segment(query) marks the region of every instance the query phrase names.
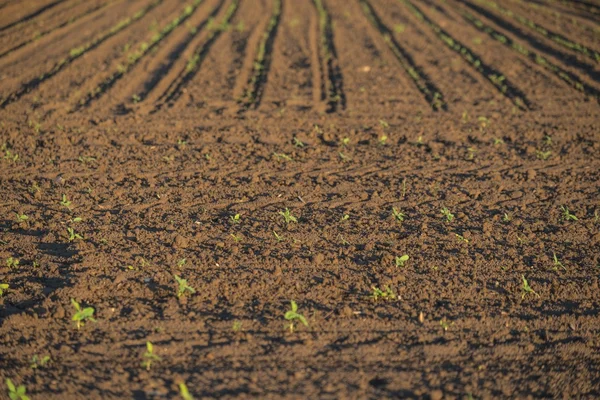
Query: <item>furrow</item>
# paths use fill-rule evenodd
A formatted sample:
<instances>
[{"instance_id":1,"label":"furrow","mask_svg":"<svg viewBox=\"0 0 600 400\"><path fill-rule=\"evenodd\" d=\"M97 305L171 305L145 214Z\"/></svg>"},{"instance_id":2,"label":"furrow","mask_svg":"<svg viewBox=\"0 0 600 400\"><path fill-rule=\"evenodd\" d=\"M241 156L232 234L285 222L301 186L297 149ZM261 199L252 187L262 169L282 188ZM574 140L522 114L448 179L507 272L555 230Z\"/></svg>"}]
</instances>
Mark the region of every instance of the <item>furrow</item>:
<instances>
[{"instance_id":1,"label":"furrow","mask_svg":"<svg viewBox=\"0 0 600 400\"><path fill-rule=\"evenodd\" d=\"M85 98L81 99L79 103L74 109L74 111L84 107L89 106L91 102L97 99L107 92L116 82L124 76L164 39L170 35L173 31L190 17L196 10L203 0L195 0L192 4L185 7L181 14L160 30L159 32L152 36L148 42L143 42L139 45L138 49L128 54L126 61L118 66L117 70L110 75L107 79L91 91Z\"/></svg>"},{"instance_id":2,"label":"furrow","mask_svg":"<svg viewBox=\"0 0 600 400\"><path fill-rule=\"evenodd\" d=\"M69 19L52 28L42 32L36 33L36 35L7 50L0 54L0 58L4 57L30 44L35 42L41 38L57 30L72 24L76 22L80 19L93 14L98 11L106 7L111 4L109 1L108 3L100 4L94 7L75 17Z\"/></svg>"},{"instance_id":3,"label":"furrow","mask_svg":"<svg viewBox=\"0 0 600 400\"><path fill-rule=\"evenodd\" d=\"M272 13L267 25L266 29L263 33L258 46L257 52L254 59L253 68L250 78L246 84L245 90L242 96L239 100L240 104L246 108L257 107L260 103L265 81L266 81L270 67L272 56L273 43L276 35L280 19L282 8L281 0L273 0L273 4Z\"/></svg>"},{"instance_id":4,"label":"furrow","mask_svg":"<svg viewBox=\"0 0 600 400\"><path fill-rule=\"evenodd\" d=\"M96 48L102 43L111 37L122 31L133 23L139 20L150 11L160 4L164 0L152 0L154 1L137 12L131 17L125 18L91 41L80 46L70 50L67 56L54 65L51 69L32 79L24 84L14 92L6 96L0 103L0 108L4 108L9 104L19 99L25 94L39 85L57 74L64 69L74 61L90 51Z\"/></svg>"},{"instance_id":5,"label":"furrow","mask_svg":"<svg viewBox=\"0 0 600 400\"><path fill-rule=\"evenodd\" d=\"M447 110L447 105L441 92L415 64L410 55L398 44L389 28L384 24L375 12L371 5L365 0L358 0L365 15L370 22L379 32L382 36L384 41L388 46L402 67L413 81L418 89L423 95L434 111L441 109Z\"/></svg>"},{"instance_id":6,"label":"furrow","mask_svg":"<svg viewBox=\"0 0 600 400\"><path fill-rule=\"evenodd\" d=\"M521 109L525 109L529 108L529 102L523 92L508 81L503 74L483 62L480 57L475 54L467 47L455 39L448 33L422 13L420 9L408 0L398 0L406 6L413 14L418 19L428 26L445 45L458 54L474 69L486 79L505 96Z\"/></svg>"},{"instance_id":7,"label":"furrow","mask_svg":"<svg viewBox=\"0 0 600 400\"><path fill-rule=\"evenodd\" d=\"M580 78L553 63L543 56L525 47L487 25L482 21L469 12L462 10L458 10L458 13L462 15L466 22L488 35L492 39L501 43L508 48L517 53L526 57L533 62L549 71L559 78L567 83L571 87L586 94L596 97L596 99L600 99L600 92L595 88L585 84Z\"/></svg>"},{"instance_id":8,"label":"furrow","mask_svg":"<svg viewBox=\"0 0 600 400\"><path fill-rule=\"evenodd\" d=\"M40 15L46 11L51 9L56 6L64 2L66 0L60 0L53 2L44 6L32 13L16 21L4 26L0 28L0 33L15 26L19 25L28 21Z\"/></svg>"},{"instance_id":9,"label":"furrow","mask_svg":"<svg viewBox=\"0 0 600 400\"><path fill-rule=\"evenodd\" d=\"M319 51L321 63L321 83L323 90L321 96L328 106L329 111L334 111L339 107L346 108L346 99L343 88L343 77L337 61L337 54L335 48L333 37L334 34L330 16L322 0L313 0L318 13L319 21Z\"/></svg>"},{"instance_id":10,"label":"furrow","mask_svg":"<svg viewBox=\"0 0 600 400\"><path fill-rule=\"evenodd\" d=\"M580 53L600 63L600 53L594 50L589 48L582 44L571 40L560 34L546 28L529 19L501 6L493 0L476 0L479 4L483 4L505 16L510 18L525 26L544 37L548 38L559 45L572 51Z\"/></svg>"}]
</instances>

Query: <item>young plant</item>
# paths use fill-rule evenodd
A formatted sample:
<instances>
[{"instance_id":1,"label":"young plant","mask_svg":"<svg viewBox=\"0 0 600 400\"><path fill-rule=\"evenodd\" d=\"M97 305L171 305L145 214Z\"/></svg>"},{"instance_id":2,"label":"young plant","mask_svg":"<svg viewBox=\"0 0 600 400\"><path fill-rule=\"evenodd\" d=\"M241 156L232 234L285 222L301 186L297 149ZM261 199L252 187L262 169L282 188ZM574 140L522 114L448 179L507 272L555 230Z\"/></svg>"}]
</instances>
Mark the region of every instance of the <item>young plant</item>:
<instances>
[{"instance_id":1,"label":"young plant","mask_svg":"<svg viewBox=\"0 0 600 400\"><path fill-rule=\"evenodd\" d=\"M560 209L562 212L562 219L565 221L573 220L574 221L578 221L578 219L575 215L570 213L569 208L565 206L561 206Z\"/></svg>"},{"instance_id":2,"label":"young plant","mask_svg":"<svg viewBox=\"0 0 600 400\"><path fill-rule=\"evenodd\" d=\"M180 394L183 400L194 400L193 396L190 394L188 389L185 383L181 382L183 383L179 383L179 386Z\"/></svg>"},{"instance_id":3,"label":"young plant","mask_svg":"<svg viewBox=\"0 0 600 400\"><path fill-rule=\"evenodd\" d=\"M376 301L380 299L387 300L393 300L398 299L396 295L389 286L387 286L382 290L375 286L372 286L372 291L373 289L371 296L372 297L374 301Z\"/></svg>"},{"instance_id":4,"label":"young plant","mask_svg":"<svg viewBox=\"0 0 600 400\"><path fill-rule=\"evenodd\" d=\"M24 214L19 214L17 211L16 216L16 221L19 223L26 222L29 218L28 216Z\"/></svg>"},{"instance_id":5,"label":"young plant","mask_svg":"<svg viewBox=\"0 0 600 400\"><path fill-rule=\"evenodd\" d=\"M4 294L9 288L9 284L5 283L0 283L0 296L1 298Z\"/></svg>"},{"instance_id":6,"label":"young plant","mask_svg":"<svg viewBox=\"0 0 600 400\"><path fill-rule=\"evenodd\" d=\"M301 140L294 136L293 141L294 146L301 148L305 147L305 145Z\"/></svg>"},{"instance_id":7,"label":"young plant","mask_svg":"<svg viewBox=\"0 0 600 400\"><path fill-rule=\"evenodd\" d=\"M537 295L535 296L540 297L530 286L526 278L522 274L522 288L521 286L522 292L522 299L524 299L526 295L531 293L532 294Z\"/></svg>"},{"instance_id":8,"label":"young plant","mask_svg":"<svg viewBox=\"0 0 600 400\"><path fill-rule=\"evenodd\" d=\"M239 224L240 222L240 214L230 215L230 219L233 224Z\"/></svg>"},{"instance_id":9,"label":"young plant","mask_svg":"<svg viewBox=\"0 0 600 400\"><path fill-rule=\"evenodd\" d=\"M469 240L467 239L463 236L459 234L454 233L456 234L454 235L458 238L457 239L467 244L469 243Z\"/></svg>"},{"instance_id":10,"label":"young plant","mask_svg":"<svg viewBox=\"0 0 600 400\"><path fill-rule=\"evenodd\" d=\"M235 332L241 332L243 328L242 325L243 324L239 321L234 321L232 327L232 331Z\"/></svg>"},{"instance_id":11,"label":"young plant","mask_svg":"<svg viewBox=\"0 0 600 400\"><path fill-rule=\"evenodd\" d=\"M238 243L242 240L242 236L241 235L231 234L230 235L236 243Z\"/></svg>"},{"instance_id":12,"label":"young plant","mask_svg":"<svg viewBox=\"0 0 600 400\"><path fill-rule=\"evenodd\" d=\"M289 224L291 222L297 223L297 218L291 214L290 210L287 208L286 207L285 211L280 211L279 214L282 215L286 223L287 224Z\"/></svg>"},{"instance_id":13,"label":"young plant","mask_svg":"<svg viewBox=\"0 0 600 400\"><path fill-rule=\"evenodd\" d=\"M441 211L442 215L443 215L446 217L446 221L448 222L452 222L454 218L454 214L451 213L448 208L444 207Z\"/></svg>"},{"instance_id":14,"label":"young plant","mask_svg":"<svg viewBox=\"0 0 600 400\"><path fill-rule=\"evenodd\" d=\"M35 369L36 369L40 367L44 367L51 359L49 355L44 356L40 358L37 354L32 357L30 365L30 368Z\"/></svg>"},{"instance_id":15,"label":"young plant","mask_svg":"<svg viewBox=\"0 0 600 400\"><path fill-rule=\"evenodd\" d=\"M291 333L293 333L295 325L294 326L294 321L298 320L300 322L305 326L308 327L308 323L304 316L301 314L297 313L298 307L296 303L296 302L292 300L290 304L291 304L291 309L286 312L284 316L286 320L290 321L288 328L289 328Z\"/></svg>"},{"instance_id":16,"label":"young plant","mask_svg":"<svg viewBox=\"0 0 600 400\"><path fill-rule=\"evenodd\" d=\"M10 400L30 400L30 399L26 394L26 387L23 385L19 385L17 388L11 380L7 378L6 380L6 384L8 389L8 393Z\"/></svg>"},{"instance_id":17,"label":"young plant","mask_svg":"<svg viewBox=\"0 0 600 400\"><path fill-rule=\"evenodd\" d=\"M7 267L10 268L16 268L19 266L20 260L16 258L10 257L8 257L5 262Z\"/></svg>"},{"instance_id":18,"label":"young plant","mask_svg":"<svg viewBox=\"0 0 600 400\"><path fill-rule=\"evenodd\" d=\"M146 351L143 355L144 360L141 364L143 368L144 367L149 371L153 362L157 361L155 362L161 361L161 358L155 354L154 353L153 349L153 345L150 341L146 341Z\"/></svg>"},{"instance_id":19,"label":"young plant","mask_svg":"<svg viewBox=\"0 0 600 400\"><path fill-rule=\"evenodd\" d=\"M192 294L196 293L195 289L190 286L187 284L187 280L181 278L177 275L173 275L178 285L177 298L181 297L185 295L189 292L191 294Z\"/></svg>"},{"instance_id":20,"label":"young plant","mask_svg":"<svg viewBox=\"0 0 600 400\"><path fill-rule=\"evenodd\" d=\"M343 222L348 220L350 218L349 214L344 214L341 218L340 220Z\"/></svg>"},{"instance_id":21,"label":"young plant","mask_svg":"<svg viewBox=\"0 0 600 400\"><path fill-rule=\"evenodd\" d=\"M406 254L399 257L397 255L395 258L395 263L396 267L404 267L406 262L408 261L410 257Z\"/></svg>"},{"instance_id":22,"label":"young plant","mask_svg":"<svg viewBox=\"0 0 600 400\"><path fill-rule=\"evenodd\" d=\"M70 209L72 203L67 198L65 194L62 195L62 201L61 199L60 205L68 209Z\"/></svg>"},{"instance_id":23,"label":"young plant","mask_svg":"<svg viewBox=\"0 0 600 400\"><path fill-rule=\"evenodd\" d=\"M74 229L69 227L67 230L69 237L68 239L70 243L71 242L78 239L81 240L85 239L79 234L77 234L74 230Z\"/></svg>"},{"instance_id":24,"label":"young plant","mask_svg":"<svg viewBox=\"0 0 600 400\"><path fill-rule=\"evenodd\" d=\"M445 319L441 319L440 321L440 325L446 333L449 327L453 325L453 322L449 322Z\"/></svg>"},{"instance_id":25,"label":"young plant","mask_svg":"<svg viewBox=\"0 0 600 400\"><path fill-rule=\"evenodd\" d=\"M83 326L86 321L97 322L93 317L95 310L91 307L81 308L80 304L74 299L71 299L71 302L76 312L72 317L72 321L74 321L76 326L78 330Z\"/></svg>"},{"instance_id":26,"label":"young plant","mask_svg":"<svg viewBox=\"0 0 600 400\"><path fill-rule=\"evenodd\" d=\"M567 269L559 260L555 252L553 252L553 270L557 272L559 268L565 269L563 270L567 271Z\"/></svg>"},{"instance_id":27,"label":"young plant","mask_svg":"<svg viewBox=\"0 0 600 400\"><path fill-rule=\"evenodd\" d=\"M273 233L278 242L280 242L284 240L284 238L281 234L280 236L276 231L273 231Z\"/></svg>"},{"instance_id":28,"label":"young plant","mask_svg":"<svg viewBox=\"0 0 600 400\"><path fill-rule=\"evenodd\" d=\"M406 216L406 215L399 210L397 208L393 207L392 212L394 219L401 223L402 222L405 220Z\"/></svg>"}]
</instances>

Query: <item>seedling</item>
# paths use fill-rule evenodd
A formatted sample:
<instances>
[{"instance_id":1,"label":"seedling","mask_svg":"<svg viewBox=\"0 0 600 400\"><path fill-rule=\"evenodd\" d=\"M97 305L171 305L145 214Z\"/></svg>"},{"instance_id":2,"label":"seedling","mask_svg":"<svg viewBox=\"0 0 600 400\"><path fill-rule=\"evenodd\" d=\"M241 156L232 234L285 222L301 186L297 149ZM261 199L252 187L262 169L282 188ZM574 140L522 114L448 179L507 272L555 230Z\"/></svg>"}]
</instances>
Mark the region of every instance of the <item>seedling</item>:
<instances>
[{"instance_id":1,"label":"seedling","mask_svg":"<svg viewBox=\"0 0 600 400\"><path fill-rule=\"evenodd\" d=\"M399 257L397 255L395 258L395 263L396 267L404 267L406 262L408 261L410 257L406 254Z\"/></svg>"},{"instance_id":2,"label":"seedling","mask_svg":"<svg viewBox=\"0 0 600 400\"><path fill-rule=\"evenodd\" d=\"M375 286L372 286L372 291L373 289L371 296L372 297L374 301L376 301L380 299L387 300L394 300L398 297L396 295L389 286L387 286L382 290Z\"/></svg>"},{"instance_id":3,"label":"seedling","mask_svg":"<svg viewBox=\"0 0 600 400\"><path fill-rule=\"evenodd\" d=\"M284 237L281 235L277 234L276 230L275 232L274 230L273 233L278 242L280 242L284 240Z\"/></svg>"},{"instance_id":4,"label":"seedling","mask_svg":"<svg viewBox=\"0 0 600 400\"><path fill-rule=\"evenodd\" d=\"M301 140L294 136L293 141L294 146L301 148L305 147L305 145Z\"/></svg>"},{"instance_id":5,"label":"seedling","mask_svg":"<svg viewBox=\"0 0 600 400\"><path fill-rule=\"evenodd\" d=\"M546 151L536 150L536 157L541 160L546 160L551 156L552 152L550 151Z\"/></svg>"},{"instance_id":6,"label":"seedling","mask_svg":"<svg viewBox=\"0 0 600 400\"><path fill-rule=\"evenodd\" d=\"M448 208L444 207L441 211L442 215L443 215L446 217L446 221L448 222L452 222L454 218L454 214L451 213Z\"/></svg>"},{"instance_id":7,"label":"seedling","mask_svg":"<svg viewBox=\"0 0 600 400\"><path fill-rule=\"evenodd\" d=\"M453 325L453 322L450 322L450 323L444 319L441 319L440 322L440 326L444 329L442 330L447 331L449 327Z\"/></svg>"},{"instance_id":8,"label":"seedling","mask_svg":"<svg viewBox=\"0 0 600 400\"><path fill-rule=\"evenodd\" d=\"M0 296L1 298L4 294L9 288L9 284L5 283L0 283Z\"/></svg>"},{"instance_id":9,"label":"seedling","mask_svg":"<svg viewBox=\"0 0 600 400\"><path fill-rule=\"evenodd\" d=\"M96 162L96 158L88 156L80 156L77 160L83 164L90 164L94 162Z\"/></svg>"},{"instance_id":10,"label":"seedling","mask_svg":"<svg viewBox=\"0 0 600 400\"><path fill-rule=\"evenodd\" d=\"M191 294L192 294L196 293L195 289L194 289L190 286L187 284L187 280L181 278L177 275L174 275L174 277L177 282L178 286L177 297L181 297L185 295L189 292Z\"/></svg>"},{"instance_id":11,"label":"seedling","mask_svg":"<svg viewBox=\"0 0 600 400\"><path fill-rule=\"evenodd\" d=\"M32 357L30 365L30 368L35 369L36 369L40 367L44 367L51 359L49 355L44 356L40 358L37 354Z\"/></svg>"},{"instance_id":12,"label":"seedling","mask_svg":"<svg viewBox=\"0 0 600 400\"><path fill-rule=\"evenodd\" d=\"M559 268L563 268L566 272L567 270L567 269L559 260L555 252L553 252L553 269L554 271L558 271Z\"/></svg>"},{"instance_id":13,"label":"seedling","mask_svg":"<svg viewBox=\"0 0 600 400\"><path fill-rule=\"evenodd\" d=\"M234 321L232 327L232 331L235 332L241 332L243 328L242 327L242 323L239 321Z\"/></svg>"},{"instance_id":14,"label":"seedling","mask_svg":"<svg viewBox=\"0 0 600 400\"><path fill-rule=\"evenodd\" d=\"M340 159L345 162L351 160L351 158L347 156L343 153L342 152L338 152Z\"/></svg>"},{"instance_id":15,"label":"seedling","mask_svg":"<svg viewBox=\"0 0 600 400\"><path fill-rule=\"evenodd\" d=\"M77 234L74 230L74 229L69 227L67 230L69 237L68 239L70 243L71 242L78 239L81 240L85 239L79 234Z\"/></svg>"},{"instance_id":16,"label":"seedling","mask_svg":"<svg viewBox=\"0 0 600 400\"><path fill-rule=\"evenodd\" d=\"M399 210L394 207L393 206L392 212L394 219L401 223L402 222L405 220L406 214L403 213Z\"/></svg>"},{"instance_id":17,"label":"seedling","mask_svg":"<svg viewBox=\"0 0 600 400\"><path fill-rule=\"evenodd\" d=\"M148 372L149 371L153 362L157 361L155 362L161 361L161 358L155 354L154 353L153 349L153 345L150 341L146 341L146 346L147 350L146 351L143 355L144 360L141 364L143 368L144 366Z\"/></svg>"},{"instance_id":18,"label":"seedling","mask_svg":"<svg viewBox=\"0 0 600 400\"><path fill-rule=\"evenodd\" d=\"M283 216L286 223L287 224L289 224L291 222L297 223L297 218L291 214L290 210L287 208L286 207L285 211L280 211L279 214Z\"/></svg>"},{"instance_id":19,"label":"seedling","mask_svg":"<svg viewBox=\"0 0 600 400\"><path fill-rule=\"evenodd\" d=\"M190 394L188 389L185 383L181 382L179 385L180 394L183 399L184 400L194 400L193 396Z\"/></svg>"},{"instance_id":20,"label":"seedling","mask_svg":"<svg viewBox=\"0 0 600 400\"><path fill-rule=\"evenodd\" d=\"M177 265L178 268L181 268L186 264L187 260L186 258L181 258L183 259L178 260Z\"/></svg>"},{"instance_id":21,"label":"seedling","mask_svg":"<svg viewBox=\"0 0 600 400\"><path fill-rule=\"evenodd\" d=\"M10 257L6 259L6 266L10 268L16 268L19 266L20 260L16 258Z\"/></svg>"},{"instance_id":22,"label":"seedling","mask_svg":"<svg viewBox=\"0 0 600 400\"><path fill-rule=\"evenodd\" d=\"M348 214L344 214L341 218L342 223L343 221L347 221L350 217Z\"/></svg>"},{"instance_id":23,"label":"seedling","mask_svg":"<svg viewBox=\"0 0 600 400\"><path fill-rule=\"evenodd\" d=\"M30 218L28 216L24 214L19 214L17 211L16 215L16 219L18 223L25 222Z\"/></svg>"},{"instance_id":24,"label":"seedling","mask_svg":"<svg viewBox=\"0 0 600 400\"><path fill-rule=\"evenodd\" d=\"M575 215L570 213L569 208L565 206L561 206L560 209L562 212L562 219L565 221L573 220L574 221L578 221L578 219Z\"/></svg>"},{"instance_id":25,"label":"seedling","mask_svg":"<svg viewBox=\"0 0 600 400\"><path fill-rule=\"evenodd\" d=\"M286 161L293 161L293 159L289 156L283 153L272 153L274 154L272 155L278 159L282 159Z\"/></svg>"},{"instance_id":26,"label":"seedling","mask_svg":"<svg viewBox=\"0 0 600 400\"><path fill-rule=\"evenodd\" d=\"M231 234L230 235L236 243L238 243L242 240L242 236L241 235Z\"/></svg>"},{"instance_id":27,"label":"seedling","mask_svg":"<svg viewBox=\"0 0 600 400\"><path fill-rule=\"evenodd\" d=\"M71 201L68 200L65 194L63 194L62 197L62 199L60 203L63 207L70 209L71 205Z\"/></svg>"},{"instance_id":28,"label":"seedling","mask_svg":"<svg viewBox=\"0 0 600 400\"><path fill-rule=\"evenodd\" d=\"M30 400L30 399L26 394L26 388L24 385L20 385L16 388L15 386L11 380L7 378L6 381L6 386L7 384L9 398L12 400Z\"/></svg>"},{"instance_id":29,"label":"seedling","mask_svg":"<svg viewBox=\"0 0 600 400\"><path fill-rule=\"evenodd\" d=\"M385 146L387 142L388 138L388 136L384 134L378 138L378 144L381 146Z\"/></svg>"},{"instance_id":30,"label":"seedling","mask_svg":"<svg viewBox=\"0 0 600 400\"><path fill-rule=\"evenodd\" d=\"M530 293L535 295L538 297L540 297L530 286L526 278L522 274L522 299L524 299L526 295Z\"/></svg>"},{"instance_id":31,"label":"seedling","mask_svg":"<svg viewBox=\"0 0 600 400\"><path fill-rule=\"evenodd\" d=\"M512 218L508 213L504 213L502 220L502 221L507 223L511 221L512 219Z\"/></svg>"},{"instance_id":32,"label":"seedling","mask_svg":"<svg viewBox=\"0 0 600 400\"><path fill-rule=\"evenodd\" d=\"M291 307L291 309L286 312L284 316L286 320L290 321L288 328L289 328L291 333L293 333L294 329L294 321L298 320L300 322L305 326L307 327L309 326L307 321L303 315L297 312L298 308L296 302L292 300L290 303Z\"/></svg>"},{"instance_id":33,"label":"seedling","mask_svg":"<svg viewBox=\"0 0 600 400\"><path fill-rule=\"evenodd\" d=\"M239 224L240 222L240 214L230 215L230 219L233 224Z\"/></svg>"},{"instance_id":34,"label":"seedling","mask_svg":"<svg viewBox=\"0 0 600 400\"><path fill-rule=\"evenodd\" d=\"M459 234L454 233L457 238L458 239L463 242L467 244L469 243L469 240L467 239L463 236Z\"/></svg>"},{"instance_id":35,"label":"seedling","mask_svg":"<svg viewBox=\"0 0 600 400\"><path fill-rule=\"evenodd\" d=\"M79 303L75 299L71 299L71 302L76 311L72 317L72 321L75 321L75 324L78 330L83 326L85 321L89 321L96 322L96 321L93 317L95 310L91 307L87 307L82 309Z\"/></svg>"},{"instance_id":36,"label":"seedling","mask_svg":"<svg viewBox=\"0 0 600 400\"><path fill-rule=\"evenodd\" d=\"M349 145L350 143L350 138L346 137L342 139L341 142L344 147Z\"/></svg>"}]
</instances>

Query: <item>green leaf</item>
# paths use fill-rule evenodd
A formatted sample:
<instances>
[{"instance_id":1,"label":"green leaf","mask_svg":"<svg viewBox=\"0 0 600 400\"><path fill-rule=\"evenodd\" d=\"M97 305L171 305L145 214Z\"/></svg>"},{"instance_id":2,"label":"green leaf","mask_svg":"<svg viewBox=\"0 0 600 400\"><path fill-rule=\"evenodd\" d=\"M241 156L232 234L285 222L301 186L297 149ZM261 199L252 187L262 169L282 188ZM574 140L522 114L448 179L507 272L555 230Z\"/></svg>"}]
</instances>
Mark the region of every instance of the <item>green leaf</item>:
<instances>
[{"instance_id":1,"label":"green leaf","mask_svg":"<svg viewBox=\"0 0 600 400\"><path fill-rule=\"evenodd\" d=\"M10 392L15 392L16 390L16 389L13 383L10 379L7 378L6 380L6 384Z\"/></svg>"},{"instance_id":2,"label":"green leaf","mask_svg":"<svg viewBox=\"0 0 600 400\"><path fill-rule=\"evenodd\" d=\"M292 300L291 303L291 310L294 312L296 312L298 308L298 307L295 301Z\"/></svg>"}]
</instances>

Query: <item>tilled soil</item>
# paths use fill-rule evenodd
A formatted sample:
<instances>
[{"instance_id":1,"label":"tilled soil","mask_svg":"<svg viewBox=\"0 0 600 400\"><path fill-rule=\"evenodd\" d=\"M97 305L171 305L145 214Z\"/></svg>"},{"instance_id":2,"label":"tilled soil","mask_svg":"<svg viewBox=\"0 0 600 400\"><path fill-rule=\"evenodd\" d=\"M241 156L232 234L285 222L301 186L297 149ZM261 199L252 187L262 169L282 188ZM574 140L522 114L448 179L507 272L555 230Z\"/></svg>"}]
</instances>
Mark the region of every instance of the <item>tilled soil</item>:
<instances>
[{"instance_id":1,"label":"tilled soil","mask_svg":"<svg viewBox=\"0 0 600 400\"><path fill-rule=\"evenodd\" d=\"M24 386L32 399L179 398L182 382L195 398L600 398L600 67L600 3L574 0L467 0L110 0L2 0L0 8L0 238L0 398L9 398L5 379ZM309 326L296 320L292 333L284 316L294 300ZM95 312L78 330L72 299ZM152 342L157 359L147 368L146 343ZM185 279L192 290L179 295L175 276Z\"/></svg>"}]
</instances>

